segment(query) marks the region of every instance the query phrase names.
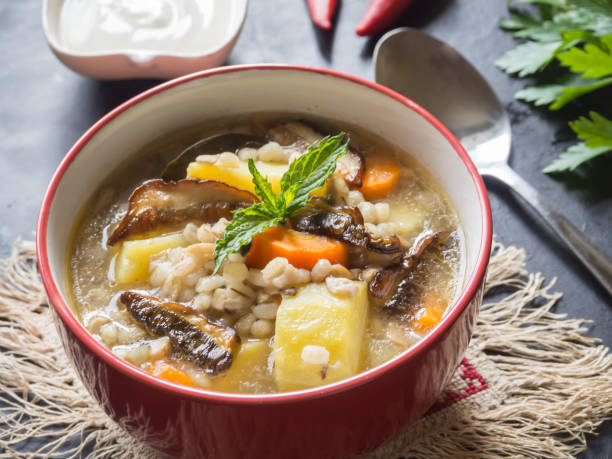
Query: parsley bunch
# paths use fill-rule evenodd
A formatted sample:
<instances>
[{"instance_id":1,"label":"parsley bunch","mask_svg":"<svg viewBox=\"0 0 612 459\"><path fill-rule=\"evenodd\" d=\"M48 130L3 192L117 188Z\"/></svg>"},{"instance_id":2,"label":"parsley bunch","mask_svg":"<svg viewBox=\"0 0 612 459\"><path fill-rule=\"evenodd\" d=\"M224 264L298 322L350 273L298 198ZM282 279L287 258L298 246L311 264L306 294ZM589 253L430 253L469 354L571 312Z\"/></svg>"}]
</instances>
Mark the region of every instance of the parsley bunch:
<instances>
[{"instance_id":1,"label":"parsley bunch","mask_svg":"<svg viewBox=\"0 0 612 459\"><path fill-rule=\"evenodd\" d=\"M509 18L501 21L500 26L505 29L514 30L514 37L529 39L509 51L496 61L496 65L508 73L517 73L520 78L540 72L554 62L561 66L562 74L548 84L526 87L514 95L517 99L533 103L538 106L547 105L550 110L558 110L574 99L612 84L612 0L518 0L522 3L536 3L539 8L539 16L514 11ZM587 117L583 117L569 124L582 142L572 146L543 170L548 173L574 170L582 163L612 150L612 121L592 110Z\"/></svg>"},{"instance_id":2,"label":"parsley bunch","mask_svg":"<svg viewBox=\"0 0 612 459\"><path fill-rule=\"evenodd\" d=\"M299 210L308 203L311 193L323 186L328 177L336 170L336 161L348 151L348 142L343 143L345 133L341 133L335 136L328 136L322 139L316 144L311 145L306 153L293 161L281 179L281 194L275 194L269 181L260 174L251 158L248 163L256 193L261 201L247 208L234 211L233 219L227 226L221 239L217 240L214 253L215 267L214 274L218 271L221 265L230 254L238 251L241 247L250 243L254 236L275 225L283 222L287 219L297 214Z\"/></svg>"}]
</instances>

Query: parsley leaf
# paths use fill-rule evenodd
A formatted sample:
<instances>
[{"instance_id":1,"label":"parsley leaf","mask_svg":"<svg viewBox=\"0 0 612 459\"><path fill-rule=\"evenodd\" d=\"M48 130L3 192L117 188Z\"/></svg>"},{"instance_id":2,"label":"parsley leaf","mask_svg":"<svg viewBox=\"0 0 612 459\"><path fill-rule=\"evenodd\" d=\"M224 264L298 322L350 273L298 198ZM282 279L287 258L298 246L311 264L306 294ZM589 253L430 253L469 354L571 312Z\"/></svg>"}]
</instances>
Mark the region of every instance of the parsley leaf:
<instances>
[{"instance_id":1,"label":"parsley leaf","mask_svg":"<svg viewBox=\"0 0 612 459\"><path fill-rule=\"evenodd\" d=\"M549 85L544 85L527 87L515 93L515 98L527 102L531 102L537 106L548 105L555 101L561 94L566 87L564 84L551 84Z\"/></svg>"},{"instance_id":2,"label":"parsley leaf","mask_svg":"<svg viewBox=\"0 0 612 459\"><path fill-rule=\"evenodd\" d=\"M595 15L611 18L612 16L612 3L608 0L572 0L573 5L584 9L590 12Z\"/></svg>"},{"instance_id":3,"label":"parsley leaf","mask_svg":"<svg viewBox=\"0 0 612 459\"><path fill-rule=\"evenodd\" d=\"M568 67L571 72L578 73L582 73L582 78L600 78L612 75L612 34L601 38L602 47L590 43L586 44L583 49L574 47L558 55L558 59L562 66Z\"/></svg>"},{"instance_id":4,"label":"parsley leaf","mask_svg":"<svg viewBox=\"0 0 612 459\"><path fill-rule=\"evenodd\" d=\"M566 171L573 171L580 165L587 161L612 150L612 147L608 148L601 147L595 148L588 147L584 142L580 142L571 146L549 165L543 169L543 172L548 173L556 173Z\"/></svg>"},{"instance_id":5,"label":"parsley leaf","mask_svg":"<svg viewBox=\"0 0 612 459\"><path fill-rule=\"evenodd\" d=\"M559 49L563 45L563 41L556 41L548 43L529 41L510 50L495 62L498 67L509 73L518 73L519 77L523 77L534 73L544 68L552 61Z\"/></svg>"},{"instance_id":6,"label":"parsley leaf","mask_svg":"<svg viewBox=\"0 0 612 459\"><path fill-rule=\"evenodd\" d=\"M571 123L570 126L581 140L584 141L570 147L548 166L543 170L547 173L566 171L566 170L573 171L581 164L595 157L606 153L612 150L612 121L593 111L589 113L591 118L583 117Z\"/></svg>"},{"instance_id":7,"label":"parsley leaf","mask_svg":"<svg viewBox=\"0 0 612 459\"><path fill-rule=\"evenodd\" d=\"M574 75L566 75L553 84L527 87L519 91L515 94L515 98L528 102L531 102L538 106L550 104L549 109L554 111L561 108L574 99L612 83L612 78L599 80L591 79L584 79Z\"/></svg>"},{"instance_id":8,"label":"parsley leaf","mask_svg":"<svg viewBox=\"0 0 612 459\"><path fill-rule=\"evenodd\" d=\"M531 28L538 28L542 26L542 23L536 18L530 15L526 14L518 14L512 13L508 18L500 20L499 25L503 28L509 30L513 30L522 31L527 30Z\"/></svg>"},{"instance_id":9,"label":"parsley leaf","mask_svg":"<svg viewBox=\"0 0 612 459\"><path fill-rule=\"evenodd\" d=\"M534 3L542 5L548 5L557 8L563 9L567 7L567 1L565 0L518 0L522 3Z\"/></svg>"},{"instance_id":10,"label":"parsley leaf","mask_svg":"<svg viewBox=\"0 0 612 459\"><path fill-rule=\"evenodd\" d=\"M228 256L251 242L254 236L277 224L281 223L295 214L308 203L312 192L322 187L327 179L335 170L337 160L348 151L348 142L343 143L346 133L341 133L335 136L328 136L322 139L316 144L311 145L306 153L293 161L281 179L281 191L279 195L275 194L270 183L257 169L253 160L249 160L248 167L251 174L255 192L262 201L247 208L235 211L233 219L227 226L221 239L217 240L214 253L215 268L213 275L217 272Z\"/></svg>"},{"instance_id":11,"label":"parsley leaf","mask_svg":"<svg viewBox=\"0 0 612 459\"><path fill-rule=\"evenodd\" d=\"M541 42L552 42L561 40L563 31L565 28L564 24L555 23L551 21L546 21L540 25L527 27L514 33L514 36L518 38L529 38Z\"/></svg>"},{"instance_id":12,"label":"parsley leaf","mask_svg":"<svg viewBox=\"0 0 612 459\"><path fill-rule=\"evenodd\" d=\"M606 86L612 83L612 77L599 80L583 80L583 84L569 86L563 89L563 90L554 103L550 105L549 110L557 110L561 108L571 101L581 96Z\"/></svg>"},{"instance_id":13,"label":"parsley leaf","mask_svg":"<svg viewBox=\"0 0 612 459\"><path fill-rule=\"evenodd\" d=\"M589 114L591 118L583 117L571 123L570 126L578 136L582 140L586 141L587 146L594 148L605 147L612 149L612 121L609 120L596 112L592 111Z\"/></svg>"},{"instance_id":14,"label":"parsley leaf","mask_svg":"<svg viewBox=\"0 0 612 459\"><path fill-rule=\"evenodd\" d=\"M508 51L495 62L497 66L509 73L517 73L521 77L538 73L555 61L558 65L552 67L553 71L542 74L546 78L553 76L552 81L536 86L526 87L516 93L515 98L532 103L537 106L548 105L549 110L558 110L577 98L612 84L612 0L517 0L521 3L538 4L540 14L530 14L513 10L509 18L500 21L500 27L513 31L516 38L527 38L525 42ZM548 167L543 172L557 172L563 170L572 170L593 157L612 151L612 122L597 113L591 112L591 119L583 117L569 124L583 142L572 146Z\"/></svg>"}]
</instances>

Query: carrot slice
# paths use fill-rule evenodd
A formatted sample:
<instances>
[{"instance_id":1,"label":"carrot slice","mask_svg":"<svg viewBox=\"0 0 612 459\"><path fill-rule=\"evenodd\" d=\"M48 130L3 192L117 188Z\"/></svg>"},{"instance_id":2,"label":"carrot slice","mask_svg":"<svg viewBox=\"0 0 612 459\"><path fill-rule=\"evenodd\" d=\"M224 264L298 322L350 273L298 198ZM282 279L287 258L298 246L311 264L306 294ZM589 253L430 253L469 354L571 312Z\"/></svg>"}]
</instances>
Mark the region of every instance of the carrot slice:
<instances>
[{"instance_id":1,"label":"carrot slice","mask_svg":"<svg viewBox=\"0 0 612 459\"><path fill-rule=\"evenodd\" d=\"M428 329L436 325L442 318L442 314L435 309L430 307L425 307L422 311L416 322L416 327L422 330Z\"/></svg>"},{"instance_id":2,"label":"carrot slice","mask_svg":"<svg viewBox=\"0 0 612 459\"><path fill-rule=\"evenodd\" d=\"M363 178L361 187L357 188L367 200L372 200L382 198L389 194L396 184L399 179L401 171L401 164L394 158L390 156L371 156L366 159L366 167Z\"/></svg>"},{"instance_id":3,"label":"carrot slice","mask_svg":"<svg viewBox=\"0 0 612 459\"><path fill-rule=\"evenodd\" d=\"M158 377L174 383L189 386L196 386L193 380L186 374L163 361L157 361L149 371L154 375Z\"/></svg>"},{"instance_id":4,"label":"carrot slice","mask_svg":"<svg viewBox=\"0 0 612 459\"><path fill-rule=\"evenodd\" d=\"M444 295L431 291L427 291L422 299L423 308L420 309L417 314L417 319L415 322L415 328L423 331L431 328L439 323L448 304L448 298Z\"/></svg>"},{"instance_id":5,"label":"carrot slice","mask_svg":"<svg viewBox=\"0 0 612 459\"><path fill-rule=\"evenodd\" d=\"M275 226L254 237L249 251L246 258L246 263L251 267L262 269L266 266L268 262L277 257L285 257L293 267L311 270L319 259L327 259L333 264L341 264L346 266L348 261L348 249L344 243L322 236L300 232L278 226Z\"/></svg>"}]
</instances>

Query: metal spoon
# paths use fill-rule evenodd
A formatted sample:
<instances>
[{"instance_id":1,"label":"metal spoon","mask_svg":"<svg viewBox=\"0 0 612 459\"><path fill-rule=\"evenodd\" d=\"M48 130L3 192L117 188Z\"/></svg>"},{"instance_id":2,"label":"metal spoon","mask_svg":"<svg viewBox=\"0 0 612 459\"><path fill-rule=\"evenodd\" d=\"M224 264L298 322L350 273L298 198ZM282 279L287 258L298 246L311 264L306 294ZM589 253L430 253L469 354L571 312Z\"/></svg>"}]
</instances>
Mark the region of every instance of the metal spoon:
<instances>
[{"instance_id":1,"label":"metal spoon","mask_svg":"<svg viewBox=\"0 0 612 459\"><path fill-rule=\"evenodd\" d=\"M165 181L184 179L188 164L195 160L198 156L206 154L218 154L224 152L235 152L239 149L245 147L259 148L266 142L260 139L247 134L237 133L224 133L210 136L198 141L186 148L174 159L168 164L160 176Z\"/></svg>"},{"instance_id":2,"label":"metal spoon","mask_svg":"<svg viewBox=\"0 0 612 459\"><path fill-rule=\"evenodd\" d=\"M500 101L485 79L466 59L450 46L418 30L402 27L385 34L376 45L375 52L376 81L410 98L424 107L446 125L457 137L470 155L481 175L493 177L511 188L535 210L608 292L612 297L612 261L599 249L591 244L579 230L540 196L538 192L512 169L508 165L511 146L511 129L508 117Z\"/></svg>"}]
</instances>

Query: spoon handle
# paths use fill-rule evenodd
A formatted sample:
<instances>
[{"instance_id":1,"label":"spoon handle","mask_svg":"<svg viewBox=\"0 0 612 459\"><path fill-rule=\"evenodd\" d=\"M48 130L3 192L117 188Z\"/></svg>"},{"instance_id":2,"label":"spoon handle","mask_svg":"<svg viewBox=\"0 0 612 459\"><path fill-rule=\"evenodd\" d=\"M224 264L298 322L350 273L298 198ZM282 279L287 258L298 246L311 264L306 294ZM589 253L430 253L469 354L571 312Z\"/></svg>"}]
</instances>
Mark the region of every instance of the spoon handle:
<instances>
[{"instance_id":1,"label":"spoon handle","mask_svg":"<svg viewBox=\"0 0 612 459\"><path fill-rule=\"evenodd\" d=\"M481 174L493 177L507 185L519 194L544 220L574 254L602 285L612 297L612 261L599 249L590 243L581 232L565 217L553 209L549 203L542 199L537 190L528 183L506 164L480 170Z\"/></svg>"}]
</instances>

